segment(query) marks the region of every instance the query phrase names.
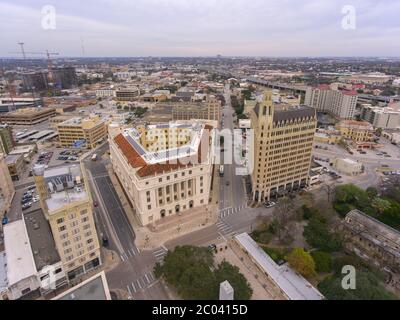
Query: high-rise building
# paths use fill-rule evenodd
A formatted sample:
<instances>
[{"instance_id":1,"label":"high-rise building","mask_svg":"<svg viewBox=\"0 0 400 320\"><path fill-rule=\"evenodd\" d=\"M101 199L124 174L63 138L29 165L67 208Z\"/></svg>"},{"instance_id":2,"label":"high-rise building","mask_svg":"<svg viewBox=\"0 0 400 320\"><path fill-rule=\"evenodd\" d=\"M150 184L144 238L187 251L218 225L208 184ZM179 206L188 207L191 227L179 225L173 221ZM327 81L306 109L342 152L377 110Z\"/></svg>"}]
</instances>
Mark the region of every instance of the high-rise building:
<instances>
[{"instance_id":1,"label":"high-rise building","mask_svg":"<svg viewBox=\"0 0 400 320\"><path fill-rule=\"evenodd\" d=\"M305 101L305 105L315 108L317 111L326 112L338 118L345 119L350 119L354 118L358 97L356 91L350 90L332 90L329 85L321 85L317 88L313 88L309 87L306 92Z\"/></svg>"},{"instance_id":2,"label":"high-rise building","mask_svg":"<svg viewBox=\"0 0 400 320\"><path fill-rule=\"evenodd\" d=\"M58 253L59 253L63 267L69 280L71 280L101 265L100 248L95 225L92 207L93 204L88 185L85 182L85 176L84 171L79 164L71 164L47 169L42 166L35 166L33 171L38 194L39 194L41 206L46 218L50 225Z\"/></svg>"},{"instance_id":3,"label":"high-rise building","mask_svg":"<svg viewBox=\"0 0 400 320\"><path fill-rule=\"evenodd\" d=\"M316 112L314 108L302 105L296 106L284 104L274 104L272 100L272 92L268 91L264 95L263 101L256 104L251 113L251 125L254 132L254 168L251 175L253 195L253 200L260 202L286 193L307 186L311 162L312 147L317 123Z\"/></svg>"},{"instance_id":4,"label":"high-rise building","mask_svg":"<svg viewBox=\"0 0 400 320\"><path fill-rule=\"evenodd\" d=\"M35 71L37 72L30 72L22 73L21 76L24 88L29 91L39 91L46 90L48 87L48 82L47 75L45 72L39 71Z\"/></svg>"},{"instance_id":5,"label":"high-rise building","mask_svg":"<svg viewBox=\"0 0 400 320\"><path fill-rule=\"evenodd\" d=\"M53 80L54 87L60 89L70 89L74 87L78 84L76 72L74 67L65 66L63 67L53 68L51 72L52 72Z\"/></svg>"}]
</instances>

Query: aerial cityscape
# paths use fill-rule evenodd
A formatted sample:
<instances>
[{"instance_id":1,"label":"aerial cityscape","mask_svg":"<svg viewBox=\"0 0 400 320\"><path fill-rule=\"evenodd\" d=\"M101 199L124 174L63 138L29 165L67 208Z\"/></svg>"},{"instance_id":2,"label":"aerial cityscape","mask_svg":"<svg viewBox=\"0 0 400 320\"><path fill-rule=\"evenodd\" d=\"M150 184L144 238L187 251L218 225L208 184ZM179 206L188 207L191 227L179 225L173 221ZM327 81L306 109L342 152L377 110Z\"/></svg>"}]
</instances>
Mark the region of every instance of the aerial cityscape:
<instances>
[{"instance_id":1,"label":"aerial cityscape","mask_svg":"<svg viewBox=\"0 0 400 320\"><path fill-rule=\"evenodd\" d=\"M400 55L400 35L397 15L400 3L392 1L303 1L136 1L87 1L83 4L18 0L0 3L1 48L0 55L0 300L129 300L137 306L144 300L154 301L153 315L187 316L195 311L183 307L186 300L210 301L196 315L246 314L248 300L398 300L400 296ZM161 301L180 301L181 308L162 305ZM233 309L225 309L223 302L239 300Z\"/></svg>"}]
</instances>

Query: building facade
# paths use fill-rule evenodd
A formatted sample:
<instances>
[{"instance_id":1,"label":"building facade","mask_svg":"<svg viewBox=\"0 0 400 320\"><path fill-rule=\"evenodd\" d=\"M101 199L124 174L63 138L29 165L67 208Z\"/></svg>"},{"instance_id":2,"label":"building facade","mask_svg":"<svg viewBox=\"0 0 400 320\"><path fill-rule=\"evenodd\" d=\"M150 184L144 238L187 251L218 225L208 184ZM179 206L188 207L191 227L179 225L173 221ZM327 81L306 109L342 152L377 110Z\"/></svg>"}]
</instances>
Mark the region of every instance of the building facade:
<instances>
[{"instance_id":1,"label":"building facade","mask_svg":"<svg viewBox=\"0 0 400 320\"><path fill-rule=\"evenodd\" d=\"M268 91L264 95L263 101L257 104L251 114L251 122L254 133L254 168L251 176L252 184L253 200L260 202L306 186L308 182L311 160L312 147L316 129L317 121L315 109L305 106L295 106L274 104L272 101L272 92Z\"/></svg>"},{"instance_id":2,"label":"building facade","mask_svg":"<svg viewBox=\"0 0 400 320\"><path fill-rule=\"evenodd\" d=\"M363 165L361 162L353 161L355 160L344 158L346 159L339 158L335 158L333 162L333 167L339 172L348 175L354 176L362 173L363 169Z\"/></svg>"},{"instance_id":3,"label":"building facade","mask_svg":"<svg viewBox=\"0 0 400 320\"><path fill-rule=\"evenodd\" d=\"M1 178L0 181L0 220L2 220L6 214L7 214L11 207L12 200L14 196L15 190L5 159L4 154L0 153L0 174ZM0 230L3 228L0 226Z\"/></svg>"},{"instance_id":4,"label":"building facade","mask_svg":"<svg viewBox=\"0 0 400 320\"><path fill-rule=\"evenodd\" d=\"M93 206L89 188L85 181L85 176L84 171L79 164L72 164L46 169L42 166L38 166L34 167L34 177L42 209L49 223L54 239L56 247L61 259L62 265L70 281L96 268L101 264L100 247L95 225L92 206Z\"/></svg>"},{"instance_id":5,"label":"building facade","mask_svg":"<svg viewBox=\"0 0 400 320\"><path fill-rule=\"evenodd\" d=\"M338 118L343 119L353 119L355 114L358 97L357 92L348 90L333 90L327 85L322 85L317 88L308 88L306 92L305 99L305 105L315 108L317 111L326 112Z\"/></svg>"},{"instance_id":6,"label":"building facade","mask_svg":"<svg viewBox=\"0 0 400 320\"><path fill-rule=\"evenodd\" d=\"M173 120L189 120L194 119L207 120L211 120L220 121L221 115L221 101L213 96L207 96L206 101L204 102L197 102L177 103L173 104L172 109L172 114Z\"/></svg>"},{"instance_id":7,"label":"building facade","mask_svg":"<svg viewBox=\"0 0 400 320\"><path fill-rule=\"evenodd\" d=\"M9 154L15 145L11 127L7 125L0 125L0 153L2 153Z\"/></svg>"},{"instance_id":8,"label":"building facade","mask_svg":"<svg viewBox=\"0 0 400 320\"><path fill-rule=\"evenodd\" d=\"M207 205L209 201L212 171L210 144L212 126L196 123L183 124L173 123L147 126L140 132L135 129L128 129L120 133L110 134L110 155L113 168L132 205L139 220L142 225L148 225L169 216L198 207Z\"/></svg>"},{"instance_id":9,"label":"building facade","mask_svg":"<svg viewBox=\"0 0 400 320\"><path fill-rule=\"evenodd\" d=\"M371 142L373 139L373 135L374 131L372 125L366 121L344 120L337 124L336 127L340 132L341 136L347 139L351 140L356 143Z\"/></svg>"}]
</instances>

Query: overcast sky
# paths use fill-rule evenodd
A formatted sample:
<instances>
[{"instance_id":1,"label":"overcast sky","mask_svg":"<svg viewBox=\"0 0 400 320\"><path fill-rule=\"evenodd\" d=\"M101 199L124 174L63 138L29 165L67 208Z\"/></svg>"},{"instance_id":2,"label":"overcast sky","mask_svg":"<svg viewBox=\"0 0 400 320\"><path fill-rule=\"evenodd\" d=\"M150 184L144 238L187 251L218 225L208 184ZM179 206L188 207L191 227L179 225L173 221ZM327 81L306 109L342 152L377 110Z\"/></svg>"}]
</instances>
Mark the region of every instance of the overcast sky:
<instances>
[{"instance_id":1,"label":"overcast sky","mask_svg":"<svg viewBox=\"0 0 400 320\"><path fill-rule=\"evenodd\" d=\"M9 52L19 52L18 41L25 42L25 51L58 51L63 56L86 56L214 56L218 54L229 56L400 56L400 0L78 0L59 1L43 0L0 0L0 56L17 56ZM56 29L42 29L43 15L41 11L44 5L53 5L56 11ZM356 11L356 29L342 29L343 14L341 9L346 5L353 5Z\"/></svg>"}]
</instances>

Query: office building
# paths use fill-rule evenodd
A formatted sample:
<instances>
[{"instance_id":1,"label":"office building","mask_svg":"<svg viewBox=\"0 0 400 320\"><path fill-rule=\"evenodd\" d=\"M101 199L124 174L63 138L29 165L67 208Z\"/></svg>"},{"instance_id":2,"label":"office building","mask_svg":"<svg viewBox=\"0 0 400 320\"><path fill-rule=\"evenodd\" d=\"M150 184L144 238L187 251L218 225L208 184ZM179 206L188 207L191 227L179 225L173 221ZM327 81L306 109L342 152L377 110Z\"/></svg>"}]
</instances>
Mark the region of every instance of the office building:
<instances>
[{"instance_id":1,"label":"office building","mask_svg":"<svg viewBox=\"0 0 400 320\"><path fill-rule=\"evenodd\" d=\"M304 105L296 106L281 104L274 104L272 100L272 93L268 90L264 96L263 101L257 104L252 111L251 116L251 124L254 131L254 168L251 176L253 196L253 200L260 202L306 186L308 182L311 160L312 147L317 123L316 113L315 109Z\"/></svg>"},{"instance_id":2,"label":"office building","mask_svg":"<svg viewBox=\"0 0 400 320\"><path fill-rule=\"evenodd\" d=\"M56 125L58 133L60 145L63 147L85 147L92 150L95 146L99 143L105 139L107 135L107 128L105 122L97 116L94 116L89 118L83 118L77 117L69 119Z\"/></svg>"},{"instance_id":3,"label":"office building","mask_svg":"<svg viewBox=\"0 0 400 320\"><path fill-rule=\"evenodd\" d=\"M361 162L355 161L351 159L345 158L335 158L333 162L333 168L334 168L340 173L352 176L354 176L362 173L363 169L363 165Z\"/></svg>"},{"instance_id":4,"label":"office building","mask_svg":"<svg viewBox=\"0 0 400 320\"><path fill-rule=\"evenodd\" d=\"M35 166L33 170L37 191L40 197L40 201L42 209L51 229L57 250L60 256L63 268L69 280L72 280L101 265L100 248L95 225L92 207L93 205L89 188L87 184L84 171L79 164L69 164L61 166L45 169L44 166Z\"/></svg>"},{"instance_id":5,"label":"office building","mask_svg":"<svg viewBox=\"0 0 400 320\"><path fill-rule=\"evenodd\" d=\"M52 79L54 87L58 89L70 89L76 87L78 83L76 72L74 67L66 66L62 67L58 67L52 68L51 72L52 74Z\"/></svg>"},{"instance_id":6,"label":"office building","mask_svg":"<svg viewBox=\"0 0 400 320\"><path fill-rule=\"evenodd\" d=\"M132 205L139 220L142 225L148 225L169 216L198 207L207 205L209 201L212 171L211 154L212 126L200 122L184 123L174 122L165 124L151 125L135 129L126 129L118 134L118 130L110 130L110 155L113 168Z\"/></svg>"},{"instance_id":7,"label":"office building","mask_svg":"<svg viewBox=\"0 0 400 320\"><path fill-rule=\"evenodd\" d=\"M120 88L115 90L115 99L118 101L125 102L132 101L136 101L141 94L141 90L138 88Z\"/></svg>"},{"instance_id":8,"label":"office building","mask_svg":"<svg viewBox=\"0 0 400 320\"><path fill-rule=\"evenodd\" d=\"M25 163L24 156L20 154L10 154L6 156L5 157L5 161L8 167L8 170L12 180L15 181L19 181L22 176L25 167Z\"/></svg>"},{"instance_id":9,"label":"office building","mask_svg":"<svg viewBox=\"0 0 400 320\"><path fill-rule=\"evenodd\" d=\"M42 91L48 89L48 81L47 74L44 72L40 71L36 71L34 72L30 72L22 73L21 75L23 86L27 91Z\"/></svg>"}]
</instances>

